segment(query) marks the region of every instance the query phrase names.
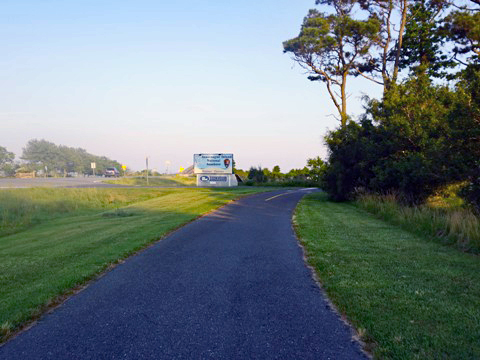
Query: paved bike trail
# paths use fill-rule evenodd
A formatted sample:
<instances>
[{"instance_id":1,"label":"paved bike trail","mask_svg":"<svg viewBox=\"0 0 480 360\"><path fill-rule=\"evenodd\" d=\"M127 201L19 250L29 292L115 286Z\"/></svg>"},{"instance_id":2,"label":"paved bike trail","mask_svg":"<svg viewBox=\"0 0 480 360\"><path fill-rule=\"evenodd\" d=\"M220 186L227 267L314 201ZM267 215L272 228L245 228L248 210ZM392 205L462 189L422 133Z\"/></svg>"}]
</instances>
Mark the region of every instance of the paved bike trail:
<instances>
[{"instance_id":1,"label":"paved bike trail","mask_svg":"<svg viewBox=\"0 0 480 360\"><path fill-rule=\"evenodd\" d=\"M23 333L0 348L0 359L291 359L365 359L357 343L353 342L351 331L328 306L305 264L291 225L292 212L297 203L309 189L258 194L241 199L191 223L117 267L38 322L34 327Z\"/></svg>"}]
</instances>

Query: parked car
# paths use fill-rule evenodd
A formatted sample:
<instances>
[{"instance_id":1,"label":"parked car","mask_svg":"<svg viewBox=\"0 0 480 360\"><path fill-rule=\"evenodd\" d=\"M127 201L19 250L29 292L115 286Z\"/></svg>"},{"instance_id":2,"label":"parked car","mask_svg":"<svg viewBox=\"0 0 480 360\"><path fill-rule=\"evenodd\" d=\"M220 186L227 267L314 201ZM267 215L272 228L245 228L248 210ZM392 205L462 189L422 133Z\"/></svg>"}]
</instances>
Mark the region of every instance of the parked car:
<instances>
[{"instance_id":1,"label":"parked car","mask_svg":"<svg viewBox=\"0 0 480 360\"><path fill-rule=\"evenodd\" d=\"M108 167L110 168L106 168L104 175L106 177L117 177L121 174L120 173L115 167Z\"/></svg>"}]
</instances>

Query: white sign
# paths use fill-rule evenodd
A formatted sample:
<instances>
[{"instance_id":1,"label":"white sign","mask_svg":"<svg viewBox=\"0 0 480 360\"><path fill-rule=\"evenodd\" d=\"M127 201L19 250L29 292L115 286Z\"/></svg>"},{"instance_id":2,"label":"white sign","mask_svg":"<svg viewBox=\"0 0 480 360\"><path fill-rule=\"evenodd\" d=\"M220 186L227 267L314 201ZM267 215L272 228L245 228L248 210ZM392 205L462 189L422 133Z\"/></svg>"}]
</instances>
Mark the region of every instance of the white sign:
<instances>
[{"instance_id":1,"label":"white sign","mask_svg":"<svg viewBox=\"0 0 480 360\"><path fill-rule=\"evenodd\" d=\"M233 174L233 154L194 154L194 174Z\"/></svg>"},{"instance_id":2,"label":"white sign","mask_svg":"<svg viewBox=\"0 0 480 360\"><path fill-rule=\"evenodd\" d=\"M94 162L91 163L91 168L94 169L96 168L96 163Z\"/></svg>"},{"instance_id":3,"label":"white sign","mask_svg":"<svg viewBox=\"0 0 480 360\"><path fill-rule=\"evenodd\" d=\"M227 187L238 186L238 183L234 174L197 174L197 186L202 187Z\"/></svg>"},{"instance_id":4,"label":"white sign","mask_svg":"<svg viewBox=\"0 0 480 360\"><path fill-rule=\"evenodd\" d=\"M203 182L211 183L215 184L217 182L227 182L227 176L211 176L203 175L200 177L200 181Z\"/></svg>"}]
</instances>

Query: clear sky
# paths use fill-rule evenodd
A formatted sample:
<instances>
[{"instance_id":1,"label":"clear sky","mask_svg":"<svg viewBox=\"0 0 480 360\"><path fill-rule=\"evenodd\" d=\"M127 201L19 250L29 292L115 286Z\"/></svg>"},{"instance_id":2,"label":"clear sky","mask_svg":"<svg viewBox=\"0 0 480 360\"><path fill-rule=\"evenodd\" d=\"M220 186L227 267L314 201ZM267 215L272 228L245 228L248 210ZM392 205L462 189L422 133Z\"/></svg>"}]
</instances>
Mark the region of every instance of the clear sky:
<instances>
[{"instance_id":1,"label":"clear sky","mask_svg":"<svg viewBox=\"0 0 480 360\"><path fill-rule=\"evenodd\" d=\"M84 148L90 153L107 156L136 169L144 168L145 156L149 156L150 167L163 172L168 159L171 171L191 164L194 153L220 152L233 153L239 169L260 165L271 168L278 163L283 171L304 166L307 158L326 155L322 139L327 129L334 129L338 123L332 116L335 111L322 84L308 81L303 70L282 52L282 42L298 35L303 18L314 5L314 0L215 1L211 0L184 1L140 0L1 0L0 5L0 44L2 51L0 58L0 144L19 156L27 141L32 138L43 139L59 144ZM357 83L351 90L350 113L360 113L362 86L376 87L372 84Z\"/></svg>"}]
</instances>

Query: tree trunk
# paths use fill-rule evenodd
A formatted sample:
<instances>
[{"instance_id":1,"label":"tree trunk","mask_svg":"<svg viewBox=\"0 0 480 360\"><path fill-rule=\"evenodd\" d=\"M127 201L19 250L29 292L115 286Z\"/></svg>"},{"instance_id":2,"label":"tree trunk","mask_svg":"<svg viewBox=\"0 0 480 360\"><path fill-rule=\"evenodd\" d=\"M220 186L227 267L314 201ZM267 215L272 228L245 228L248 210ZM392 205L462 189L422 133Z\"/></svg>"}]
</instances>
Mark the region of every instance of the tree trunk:
<instances>
[{"instance_id":1,"label":"tree trunk","mask_svg":"<svg viewBox=\"0 0 480 360\"><path fill-rule=\"evenodd\" d=\"M402 3L403 3L402 16L401 22L398 39L397 46L396 56L395 58L394 69L391 84L389 85L395 84L398 76L399 66L399 62L401 53L403 38L404 33L406 24L408 8L408 0L403 0Z\"/></svg>"},{"instance_id":2,"label":"tree trunk","mask_svg":"<svg viewBox=\"0 0 480 360\"><path fill-rule=\"evenodd\" d=\"M341 120L341 126L344 127L346 126L348 118L347 113L347 105L346 88L347 72L345 72L342 77L341 90L341 114L340 112Z\"/></svg>"}]
</instances>

